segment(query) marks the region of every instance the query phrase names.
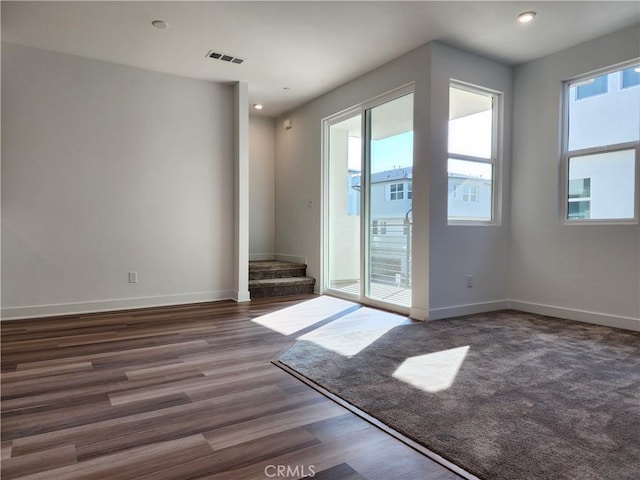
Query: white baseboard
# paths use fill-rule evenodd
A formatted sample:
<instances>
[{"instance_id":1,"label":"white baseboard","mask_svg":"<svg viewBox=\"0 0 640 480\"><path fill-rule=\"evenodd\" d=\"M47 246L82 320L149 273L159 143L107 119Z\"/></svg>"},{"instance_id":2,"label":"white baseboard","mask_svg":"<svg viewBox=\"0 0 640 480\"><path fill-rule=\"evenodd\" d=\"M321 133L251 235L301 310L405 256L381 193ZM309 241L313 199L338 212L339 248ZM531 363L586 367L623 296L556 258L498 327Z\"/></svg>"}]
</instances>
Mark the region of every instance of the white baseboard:
<instances>
[{"instance_id":1,"label":"white baseboard","mask_svg":"<svg viewBox=\"0 0 640 480\"><path fill-rule=\"evenodd\" d=\"M439 308L430 309L428 313L428 320L435 320L460 316L506 309L510 308L508 300L497 300L499 301L494 301L478 303Z\"/></svg>"},{"instance_id":2,"label":"white baseboard","mask_svg":"<svg viewBox=\"0 0 640 480\"><path fill-rule=\"evenodd\" d=\"M595 324L635 331L640 331L640 319L612 315L594 312L579 310L515 300L509 300L509 308L526 312L561 318Z\"/></svg>"},{"instance_id":3,"label":"white baseboard","mask_svg":"<svg viewBox=\"0 0 640 480\"><path fill-rule=\"evenodd\" d=\"M253 254L249 254L249 260L251 261L270 260L274 260L275 258L275 254L273 253L255 253Z\"/></svg>"},{"instance_id":4,"label":"white baseboard","mask_svg":"<svg viewBox=\"0 0 640 480\"><path fill-rule=\"evenodd\" d=\"M233 300L239 303L248 302L251 300L250 296L250 292L247 290L243 291L234 291L232 297Z\"/></svg>"},{"instance_id":5,"label":"white baseboard","mask_svg":"<svg viewBox=\"0 0 640 480\"><path fill-rule=\"evenodd\" d=\"M209 291L171 295L117 299L59 304L40 305L2 308L1 313L1 321L65 315L71 315L152 307L216 301L233 299L233 291Z\"/></svg>"},{"instance_id":6,"label":"white baseboard","mask_svg":"<svg viewBox=\"0 0 640 480\"><path fill-rule=\"evenodd\" d=\"M421 308L415 307L411 307L409 317L416 320L425 321L428 319L428 310Z\"/></svg>"},{"instance_id":7,"label":"white baseboard","mask_svg":"<svg viewBox=\"0 0 640 480\"><path fill-rule=\"evenodd\" d=\"M280 254L276 253L275 255L275 259L280 261L284 261L291 262L307 264L307 257L303 256L290 255L286 254Z\"/></svg>"}]
</instances>

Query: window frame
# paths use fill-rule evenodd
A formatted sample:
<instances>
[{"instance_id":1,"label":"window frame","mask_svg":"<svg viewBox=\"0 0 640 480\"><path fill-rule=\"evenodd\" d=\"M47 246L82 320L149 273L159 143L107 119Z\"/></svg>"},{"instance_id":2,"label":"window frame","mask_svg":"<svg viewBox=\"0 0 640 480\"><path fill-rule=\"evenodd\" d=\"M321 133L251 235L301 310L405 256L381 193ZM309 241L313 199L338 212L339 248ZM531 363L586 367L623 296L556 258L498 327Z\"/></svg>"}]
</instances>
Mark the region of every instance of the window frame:
<instances>
[{"instance_id":1,"label":"window frame","mask_svg":"<svg viewBox=\"0 0 640 480\"><path fill-rule=\"evenodd\" d=\"M449 129L447 125L447 183L449 178L448 163L449 159L466 161L487 164L492 166L491 190L491 220L451 219L447 208L447 226L501 226L500 191L499 176L502 153L502 125L503 93L492 89L471 84L450 78L449 83L449 89L455 88L472 93L492 97L492 126L491 153L489 158L485 158L453 153L449 152L448 143ZM446 108L450 109L450 99Z\"/></svg>"},{"instance_id":2,"label":"window frame","mask_svg":"<svg viewBox=\"0 0 640 480\"><path fill-rule=\"evenodd\" d=\"M398 182L394 183L391 183L388 185L387 196L386 200L389 202L394 201L398 201L405 200L405 182Z\"/></svg>"},{"instance_id":3,"label":"window frame","mask_svg":"<svg viewBox=\"0 0 640 480\"><path fill-rule=\"evenodd\" d=\"M640 58L574 77L564 81L562 87L562 121L561 144L561 186L560 190L561 216L561 224L566 225L637 225L639 220L640 200L640 140L609 145L591 147L569 151L569 122L570 106L572 101L583 101L584 99L576 100L571 98L570 89L571 85L591 78L622 71L629 67L637 65ZM575 157L580 157L598 154L612 153L626 150L635 150L634 184L633 217L629 218L601 219L569 219L569 174L570 160Z\"/></svg>"}]
</instances>

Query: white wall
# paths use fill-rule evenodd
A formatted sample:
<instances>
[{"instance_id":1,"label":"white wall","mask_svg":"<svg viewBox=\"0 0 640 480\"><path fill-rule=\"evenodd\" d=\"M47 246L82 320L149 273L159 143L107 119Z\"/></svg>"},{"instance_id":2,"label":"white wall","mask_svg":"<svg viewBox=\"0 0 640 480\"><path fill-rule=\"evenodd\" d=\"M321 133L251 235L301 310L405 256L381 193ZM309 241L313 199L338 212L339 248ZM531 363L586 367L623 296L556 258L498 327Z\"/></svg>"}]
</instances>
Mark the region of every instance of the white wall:
<instances>
[{"instance_id":1,"label":"white wall","mask_svg":"<svg viewBox=\"0 0 640 480\"><path fill-rule=\"evenodd\" d=\"M256 116L250 116L249 131L249 199L250 203L249 214L249 251L251 259L273 259L275 250L275 122L272 118Z\"/></svg>"},{"instance_id":2,"label":"white wall","mask_svg":"<svg viewBox=\"0 0 640 480\"><path fill-rule=\"evenodd\" d=\"M640 56L640 30L635 26L523 65L514 70L514 149L513 154L510 275L510 297L515 307L573 318L638 328L640 313L640 227L636 225L563 225L561 220L560 167L560 105L563 80L632 59Z\"/></svg>"},{"instance_id":3,"label":"white wall","mask_svg":"<svg viewBox=\"0 0 640 480\"><path fill-rule=\"evenodd\" d=\"M173 76L5 43L2 47L2 318L230 298L232 289L233 225L233 87ZM138 284L128 284L128 271L138 271Z\"/></svg>"},{"instance_id":4,"label":"white wall","mask_svg":"<svg viewBox=\"0 0 640 480\"><path fill-rule=\"evenodd\" d=\"M503 226L489 227L451 227L447 225L447 141L449 77L505 92L505 126L510 124L510 105L511 73L508 67L433 42L411 52L303 106L286 116L293 121L292 130L276 129L276 252L308 257L309 274L320 279L321 265L321 158L322 119L409 83L415 82L414 127L413 215L413 299L412 314L418 318L435 318L468 311L490 309L505 305L508 248L507 209L503 206L504 215ZM465 285L466 274L475 275L476 285L469 290ZM505 127L506 163L509 159L509 129ZM508 186L506 182L502 202L506 205L508 201ZM508 177L508 169L506 164L501 172ZM310 199L313 208L306 208Z\"/></svg>"},{"instance_id":5,"label":"white wall","mask_svg":"<svg viewBox=\"0 0 640 480\"><path fill-rule=\"evenodd\" d=\"M507 284L509 245L508 233L509 207L509 182L511 154L511 69L498 63L439 44L433 44L432 58L430 148L430 231L429 278L431 319L467 312L472 307L456 309L456 306L475 305L477 310L482 308L491 309L504 307L507 296ZM476 226L448 225L447 214L448 180L447 165L449 110L449 86L451 79L503 93L501 107L503 120L499 130L502 141L502 162L498 165L496 177L501 197L497 199L500 224L491 226ZM473 275L473 288L467 288L465 282L466 275Z\"/></svg>"}]
</instances>

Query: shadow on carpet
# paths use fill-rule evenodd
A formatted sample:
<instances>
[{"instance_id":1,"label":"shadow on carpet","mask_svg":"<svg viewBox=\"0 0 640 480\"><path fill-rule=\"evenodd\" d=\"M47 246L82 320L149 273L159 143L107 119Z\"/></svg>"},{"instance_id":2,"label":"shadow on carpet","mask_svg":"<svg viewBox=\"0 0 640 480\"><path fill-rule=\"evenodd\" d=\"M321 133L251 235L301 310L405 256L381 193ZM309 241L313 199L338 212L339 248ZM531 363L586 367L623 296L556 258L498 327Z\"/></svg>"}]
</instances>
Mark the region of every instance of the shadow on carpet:
<instances>
[{"instance_id":1,"label":"shadow on carpet","mask_svg":"<svg viewBox=\"0 0 640 480\"><path fill-rule=\"evenodd\" d=\"M320 345L332 342L299 340L278 359L281 363L400 433L478 477L488 480L565 479L637 480L640 476L640 333L512 311L396 326L354 356L344 356ZM351 334L358 342L363 334L351 331L339 341L344 344Z\"/></svg>"}]
</instances>

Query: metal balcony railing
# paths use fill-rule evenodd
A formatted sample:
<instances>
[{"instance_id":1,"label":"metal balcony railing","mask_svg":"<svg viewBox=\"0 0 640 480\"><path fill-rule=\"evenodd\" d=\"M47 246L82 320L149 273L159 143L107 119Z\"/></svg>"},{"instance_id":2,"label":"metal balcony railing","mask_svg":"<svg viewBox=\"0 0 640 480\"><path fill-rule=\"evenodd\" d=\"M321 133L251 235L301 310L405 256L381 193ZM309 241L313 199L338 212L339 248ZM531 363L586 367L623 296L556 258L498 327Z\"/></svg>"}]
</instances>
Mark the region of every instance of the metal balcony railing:
<instances>
[{"instance_id":1,"label":"metal balcony railing","mask_svg":"<svg viewBox=\"0 0 640 480\"><path fill-rule=\"evenodd\" d=\"M411 288L411 222L407 219L397 219L392 220L373 220L369 226L370 240L369 246L370 252L370 260L369 269L372 282L406 288Z\"/></svg>"}]
</instances>

